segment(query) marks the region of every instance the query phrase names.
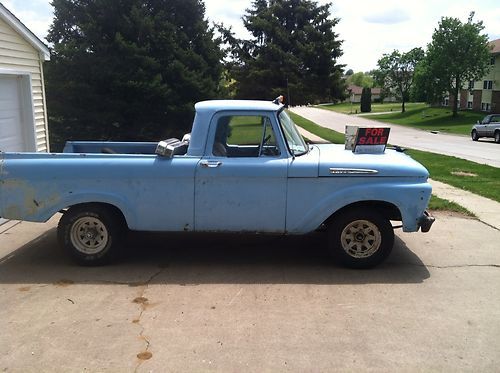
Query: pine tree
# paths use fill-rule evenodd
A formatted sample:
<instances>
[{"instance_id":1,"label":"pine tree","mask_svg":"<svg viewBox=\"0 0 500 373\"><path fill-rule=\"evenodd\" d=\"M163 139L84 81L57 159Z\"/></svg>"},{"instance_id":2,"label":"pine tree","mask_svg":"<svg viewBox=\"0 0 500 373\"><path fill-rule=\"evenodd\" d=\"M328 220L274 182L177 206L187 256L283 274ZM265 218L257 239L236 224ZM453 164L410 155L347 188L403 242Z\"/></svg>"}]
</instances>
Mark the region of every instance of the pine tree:
<instances>
[{"instance_id":1,"label":"pine tree","mask_svg":"<svg viewBox=\"0 0 500 373\"><path fill-rule=\"evenodd\" d=\"M360 107L361 112L364 113L371 112L371 88L366 87L362 89L362 91Z\"/></svg>"},{"instance_id":2,"label":"pine tree","mask_svg":"<svg viewBox=\"0 0 500 373\"><path fill-rule=\"evenodd\" d=\"M237 96L241 98L254 99L269 99L284 93L286 102L295 105L335 99L332 95L340 96L345 93L339 88L342 84L341 78L343 66L335 61L342 55L341 43L334 29L340 19L331 17L330 4L319 6L316 1L304 0L255 0L243 18L245 26L252 36L250 39L237 39L228 32L225 33L226 41L230 42L233 60L229 64L230 71L237 83ZM286 97L289 93L291 97Z\"/></svg>"},{"instance_id":3,"label":"pine tree","mask_svg":"<svg viewBox=\"0 0 500 373\"><path fill-rule=\"evenodd\" d=\"M189 128L193 113L193 103L200 100L216 97L219 89L218 85L222 72L220 40L214 38L214 34L204 17L205 8L201 0L53 0L54 18L47 39L53 46L52 57L46 68L47 104L50 116L51 141L58 148L68 139L144 140L157 139L173 134L180 135Z\"/></svg>"}]
</instances>

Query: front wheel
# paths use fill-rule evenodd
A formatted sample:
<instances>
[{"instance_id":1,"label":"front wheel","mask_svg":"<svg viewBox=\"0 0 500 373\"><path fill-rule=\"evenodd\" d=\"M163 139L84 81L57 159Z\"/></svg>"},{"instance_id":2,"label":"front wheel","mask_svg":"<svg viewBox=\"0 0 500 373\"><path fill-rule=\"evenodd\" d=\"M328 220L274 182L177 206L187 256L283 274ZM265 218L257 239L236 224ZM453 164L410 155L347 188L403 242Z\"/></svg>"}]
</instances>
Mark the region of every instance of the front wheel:
<instances>
[{"instance_id":1,"label":"front wheel","mask_svg":"<svg viewBox=\"0 0 500 373\"><path fill-rule=\"evenodd\" d=\"M500 143L500 131L496 131L494 135L494 138L496 143Z\"/></svg>"},{"instance_id":2,"label":"front wheel","mask_svg":"<svg viewBox=\"0 0 500 373\"><path fill-rule=\"evenodd\" d=\"M476 130L473 130L471 133L471 137L473 141L478 141L479 137Z\"/></svg>"},{"instance_id":3,"label":"front wheel","mask_svg":"<svg viewBox=\"0 0 500 373\"><path fill-rule=\"evenodd\" d=\"M71 207L62 217L58 226L58 239L61 246L81 265L91 266L107 264L113 258L122 239L124 226L119 216L111 210L99 205L90 204L86 205Z\"/></svg>"},{"instance_id":4,"label":"front wheel","mask_svg":"<svg viewBox=\"0 0 500 373\"><path fill-rule=\"evenodd\" d=\"M386 259L392 250L394 242L394 232L389 220L379 213L375 211L365 211L365 209L353 209L355 210L346 211L337 216L329 228L329 247L333 257L343 265L352 268L370 268L376 266Z\"/></svg>"}]
</instances>

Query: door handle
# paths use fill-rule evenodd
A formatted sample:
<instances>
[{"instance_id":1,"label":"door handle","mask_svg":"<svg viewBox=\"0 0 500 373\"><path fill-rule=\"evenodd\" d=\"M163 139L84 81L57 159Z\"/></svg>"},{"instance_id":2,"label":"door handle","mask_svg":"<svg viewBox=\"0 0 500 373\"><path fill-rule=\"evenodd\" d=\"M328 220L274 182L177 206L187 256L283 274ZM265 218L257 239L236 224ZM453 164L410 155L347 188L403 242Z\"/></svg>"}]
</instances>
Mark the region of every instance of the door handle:
<instances>
[{"instance_id":1,"label":"door handle","mask_svg":"<svg viewBox=\"0 0 500 373\"><path fill-rule=\"evenodd\" d=\"M205 168L216 168L223 164L219 161L210 161L202 160L204 161L200 161L200 165Z\"/></svg>"}]
</instances>

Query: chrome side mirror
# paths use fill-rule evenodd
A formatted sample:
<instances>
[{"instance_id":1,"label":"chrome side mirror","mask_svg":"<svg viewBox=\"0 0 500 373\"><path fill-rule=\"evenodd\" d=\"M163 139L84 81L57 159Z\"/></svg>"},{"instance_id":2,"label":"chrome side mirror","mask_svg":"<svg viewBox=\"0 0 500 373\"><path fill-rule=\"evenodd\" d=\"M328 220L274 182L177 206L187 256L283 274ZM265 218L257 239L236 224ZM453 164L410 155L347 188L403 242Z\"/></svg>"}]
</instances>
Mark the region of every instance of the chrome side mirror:
<instances>
[{"instance_id":1,"label":"chrome side mirror","mask_svg":"<svg viewBox=\"0 0 500 373\"><path fill-rule=\"evenodd\" d=\"M163 157L171 158L176 155L182 155L187 153L188 143L184 141L180 141L174 137L169 139L160 141L157 146L155 153L156 154Z\"/></svg>"}]
</instances>

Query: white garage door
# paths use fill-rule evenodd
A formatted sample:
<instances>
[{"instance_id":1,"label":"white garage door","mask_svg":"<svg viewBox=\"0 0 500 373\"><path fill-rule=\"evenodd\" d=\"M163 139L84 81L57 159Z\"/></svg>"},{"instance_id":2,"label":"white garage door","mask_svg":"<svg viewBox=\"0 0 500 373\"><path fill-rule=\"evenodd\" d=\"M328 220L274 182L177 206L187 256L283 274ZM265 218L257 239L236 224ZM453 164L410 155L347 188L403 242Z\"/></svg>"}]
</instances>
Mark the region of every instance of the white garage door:
<instances>
[{"instance_id":1,"label":"white garage door","mask_svg":"<svg viewBox=\"0 0 500 373\"><path fill-rule=\"evenodd\" d=\"M24 133L21 118L21 107L19 78L11 75L0 75L0 151L24 151L26 150Z\"/></svg>"},{"instance_id":2,"label":"white garage door","mask_svg":"<svg viewBox=\"0 0 500 373\"><path fill-rule=\"evenodd\" d=\"M25 143L25 137L23 132L23 128L21 124L21 110L20 89L19 78L12 75L0 75L0 151L21 151L26 150ZM0 225L7 221L4 219L0 218Z\"/></svg>"}]
</instances>

